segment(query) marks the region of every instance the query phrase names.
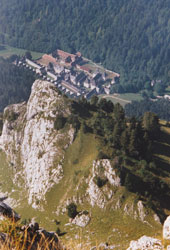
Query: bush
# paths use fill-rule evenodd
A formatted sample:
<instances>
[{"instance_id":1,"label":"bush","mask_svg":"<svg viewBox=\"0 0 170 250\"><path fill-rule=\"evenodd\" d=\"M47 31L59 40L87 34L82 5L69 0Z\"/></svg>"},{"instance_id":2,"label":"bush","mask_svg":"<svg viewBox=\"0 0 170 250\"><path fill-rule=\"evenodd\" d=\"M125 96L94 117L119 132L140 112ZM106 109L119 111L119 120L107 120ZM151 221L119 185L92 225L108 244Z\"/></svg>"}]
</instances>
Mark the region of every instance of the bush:
<instances>
[{"instance_id":1,"label":"bush","mask_svg":"<svg viewBox=\"0 0 170 250\"><path fill-rule=\"evenodd\" d=\"M67 206L68 214L68 216L73 219L75 218L78 213L77 211L77 207L76 204L74 204L73 202L71 203Z\"/></svg>"},{"instance_id":2,"label":"bush","mask_svg":"<svg viewBox=\"0 0 170 250\"><path fill-rule=\"evenodd\" d=\"M97 159L100 159L98 160L103 159L107 159L108 157L104 152L100 151L99 152L97 156Z\"/></svg>"},{"instance_id":3,"label":"bush","mask_svg":"<svg viewBox=\"0 0 170 250\"><path fill-rule=\"evenodd\" d=\"M133 186L133 178L132 177L128 172L125 177L124 184L124 185L128 190L129 191L133 191L134 187Z\"/></svg>"},{"instance_id":4,"label":"bush","mask_svg":"<svg viewBox=\"0 0 170 250\"><path fill-rule=\"evenodd\" d=\"M54 127L56 130L60 130L61 129L65 126L66 120L66 118L61 115L58 115L54 123Z\"/></svg>"},{"instance_id":5,"label":"bush","mask_svg":"<svg viewBox=\"0 0 170 250\"><path fill-rule=\"evenodd\" d=\"M86 133L91 132L90 126L89 128L86 123L83 121L81 124L81 129L83 133Z\"/></svg>"},{"instance_id":6,"label":"bush","mask_svg":"<svg viewBox=\"0 0 170 250\"><path fill-rule=\"evenodd\" d=\"M102 178L98 176L95 176L93 180L98 187L101 188L102 187L107 183L108 179L106 178Z\"/></svg>"},{"instance_id":7,"label":"bush","mask_svg":"<svg viewBox=\"0 0 170 250\"><path fill-rule=\"evenodd\" d=\"M15 121L18 117L19 115L13 111L11 110L9 110L7 109L4 114L3 118L8 121L10 122Z\"/></svg>"},{"instance_id":8,"label":"bush","mask_svg":"<svg viewBox=\"0 0 170 250\"><path fill-rule=\"evenodd\" d=\"M71 114L68 118L68 123L70 123L73 127L74 128L77 130L80 128L80 123L78 117L79 116L73 115Z\"/></svg>"}]
</instances>

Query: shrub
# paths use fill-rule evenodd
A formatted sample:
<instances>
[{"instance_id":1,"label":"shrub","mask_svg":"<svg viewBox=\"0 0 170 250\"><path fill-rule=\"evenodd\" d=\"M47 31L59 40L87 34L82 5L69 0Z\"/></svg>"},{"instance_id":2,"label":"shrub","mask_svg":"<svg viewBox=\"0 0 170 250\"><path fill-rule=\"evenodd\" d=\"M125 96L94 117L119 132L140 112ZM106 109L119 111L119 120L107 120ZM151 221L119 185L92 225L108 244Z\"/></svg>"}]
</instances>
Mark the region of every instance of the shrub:
<instances>
[{"instance_id":1,"label":"shrub","mask_svg":"<svg viewBox=\"0 0 170 250\"><path fill-rule=\"evenodd\" d=\"M15 121L18 117L19 115L13 111L11 110L9 110L7 109L4 114L3 118L8 121L10 122Z\"/></svg>"},{"instance_id":2,"label":"shrub","mask_svg":"<svg viewBox=\"0 0 170 250\"><path fill-rule=\"evenodd\" d=\"M81 123L81 128L83 133L85 133L89 132L88 127L84 121Z\"/></svg>"},{"instance_id":3,"label":"shrub","mask_svg":"<svg viewBox=\"0 0 170 250\"><path fill-rule=\"evenodd\" d=\"M43 151L40 150L38 154L38 159L42 158L45 153L44 149Z\"/></svg>"},{"instance_id":4,"label":"shrub","mask_svg":"<svg viewBox=\"0 0 170 250\"><path fill-rule=\"evenodd\" d=\"M90 213L86 210L84 210L82 214L87 215Z\"/></svg>"},{"instance_id":5,"label":"shrub","mask_svg":"<svg viewBox=\"0 0 170 250\"><path fill-rule=\"evenodd\" d=\"M66 120L66 118L61 115L58 115L54 123L54 127L56 130L60 130L61 129L65 126Z\"/></svg>"},{"instance_id":6,"label":"shrub","mask_svg":"<svg viewBox=\"0 0 170 250\"><path fill-rule=\"evenodd\" d=\"M134 180L133 176L129 173L127 173L125 177L124 184L124 185L128 190L129 191L133 191L134 189L134 184L133 186Z\"/></svg>"},{"instance_id":7,"label":"shrub","mask_svg":"<svg viewBox=\"0 0 170 250\"><path fill-rule=\"evenodd\" d=\"M73 127L74 128L77 130L80 128L80 123L78 117L79 116L73 115L71 114L68 118L68 123L70 123Z\"/></svg>"},{"instance_id":8,"label":"shrub","mask_svg":"<svg viewBox=\"0 0 170 250\"><path fill-rule=\"evenodd\" d=\"M73 202L71 203L67 206L68 214L68 216L73 219L75 218L78 213L77 211L77 207L76 204L74 204Z\"/></svg>"},{"instance_id":9,"label":"shrub","mask_svg":"<svg viewBox=\"0 0 170 250\"><path fill-rule=\"evenodd\" d=\"M100 159L98 160L103 159L107 159L108 157L103 151L99 151L98 156L97 154L97 159Z\"/></svg>"},{"instance_id":10,"label":"shrub","mask_svg":"<svg viewBox=\"0 0 170 250\"><path fill-rule=\"evenodd\" d=\"M101 188L102 187L107 183L108 179L106 178L102 178L98 176L95 176L93 180L98 187Z\"/></svg>"}]
</instances>

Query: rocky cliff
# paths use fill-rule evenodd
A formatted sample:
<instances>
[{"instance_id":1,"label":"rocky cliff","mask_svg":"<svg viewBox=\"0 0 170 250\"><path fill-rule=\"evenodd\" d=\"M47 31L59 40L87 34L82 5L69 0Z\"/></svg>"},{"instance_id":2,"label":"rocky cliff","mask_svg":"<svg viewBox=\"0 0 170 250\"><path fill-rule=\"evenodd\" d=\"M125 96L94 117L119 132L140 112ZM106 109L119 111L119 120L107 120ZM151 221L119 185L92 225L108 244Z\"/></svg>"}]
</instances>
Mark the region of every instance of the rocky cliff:
<instances>
[{"instance_id":1,"label":"rocky cliff","mask_svg":"<svg viewBox=\"0 0 170 250\"><path fill-rule=\"evenodd\" d=\"M40 200L44 200L46 192L55 184L61 180L63 176L62 162L64 157L64 150L72 143L74 136L74 131L70 125L64 131L55 129L55 122L58 116L67 117L70 113L69 109L64 100L58 93L53 84L46 81L36 80L33 85L31 94L28 103L15 104L7 107L4 111L4 124L2 134L0 138L0 147L6 152L8 160L10 163L15 173L15 178L14 182L21 185L23 181L25 186L28 191L28 201L33 207L37 207Z\"/></svg>"},{"instance_id":2,"label":"rocky cliff","mask_svg":"<svg viewBox=\"0 0 170 250\"><path fill-rule=\"evenodd\" d=\"M147 208L144 200L140 200L137 195L128 191L123 184L121 177L121 172L123 169L117 155L112 159L98 159L100 139L92 133L84 133L82 128L75 132L69 121L71 116L77 116L70 113L72 101L60 95L54 85L46 81L36 80L33 85L30 97L27 103L14 104L9 106L4 110L2 135L0 137L0 184L0 196L4 194L9 196L7 203L22 213L26 211L27 218L35 216L39 222L43 222L43 226L47 227L52 224L50 229L55 230L56 226L54 222L57 216L63 225L63 231L72 233L76 232L74 237L78 237L76 233L79 227L83 228L88 231L84 236L86 240L93 242L94 238L94 230L96 239L105 240L115 244L120 250L120 242L123 237L122 249L126 249L131 239L136 235L136 239L143 235L146 230L150 232L149 237L153 235L154 229L159 230L161 226L159 218L152 210ZM69 219L67 213L67 207L71 202L75 203L78 209L78 215L69 223ZM3 165L3 154L1 151L5 152L7 157L8 165ZM83 119L82 117L78 117L80 124ZM5 189L3 187L5 181L6 183Z\"/></svg>"}]
</instances>

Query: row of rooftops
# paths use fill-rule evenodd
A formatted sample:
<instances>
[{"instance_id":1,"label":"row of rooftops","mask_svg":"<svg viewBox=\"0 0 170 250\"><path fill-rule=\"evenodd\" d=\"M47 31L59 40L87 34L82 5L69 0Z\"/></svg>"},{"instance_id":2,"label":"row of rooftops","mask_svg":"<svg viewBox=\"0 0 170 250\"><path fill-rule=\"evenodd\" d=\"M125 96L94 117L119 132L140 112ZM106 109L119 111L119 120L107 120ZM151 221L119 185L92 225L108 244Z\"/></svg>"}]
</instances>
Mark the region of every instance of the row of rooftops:
<instances>
[{"instance_id":1,"label":"row of rooftops","mask_svg":"<svg viewBox=\"0 0 170 250\"><path fill-rule=\"evenodd\" d=\"M66 92L70 92L77 97L83 95L87 98L95 93L99 94L102 93L110 94L110 90L111 84L104 86L107 76L106 72L102 73L97 70L93 73L87 74L89 71L88 67L79 65L75 67L66 68L64 63L64 65L57 63L57 59L50 55L45 54L42 57L44 64L39 63L25 58L25 63L31 67L35 72L43 77L43 78L55 83L55 85L60 86L61 90L66 89ZM57 50L57 54L64 60L70 57L73 62L76 58L80 58L82 57L80 52L73 54L68 53L61 50ZM22 64L23 62L22 60L17 64ZM112 83L114 85L114 78ZM79 72L76 68L80 69Z\"/></svg>"}]
</instances>

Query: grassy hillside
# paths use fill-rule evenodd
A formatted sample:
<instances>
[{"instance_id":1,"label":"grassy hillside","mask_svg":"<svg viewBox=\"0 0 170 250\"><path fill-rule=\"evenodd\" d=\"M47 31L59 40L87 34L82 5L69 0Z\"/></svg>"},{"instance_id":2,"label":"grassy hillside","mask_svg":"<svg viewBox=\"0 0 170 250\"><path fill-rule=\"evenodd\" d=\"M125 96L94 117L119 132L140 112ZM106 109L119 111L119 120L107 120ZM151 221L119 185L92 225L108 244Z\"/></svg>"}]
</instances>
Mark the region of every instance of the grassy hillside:
<instances>
[{"instance_id":1,"label":"grassy hillside","mask_svg":"<svg viewBox=\"0 0 170 250\"><path fill-rule=\"evenodd\" d=\"M114 104L119 103L124 107L127 104L132 102L133 101L139 101L143 99L141 95L139 94L127 93L125 94L119 94L105 95L101 95L98 97L102 98L106 98L107 100L111 100Z\"/></svg>"},{"instance_id":2,"label":"grassy hillside","mask_svg":"<svg viewBox=\"0 0 170 250\"><path fill-rule=\"evenodd\" d=\"M71 240L70 238L84 242L89 242L94 246L96 243L105 242L116 245L116 250L123 250L127 248L130 240L136 239L145 234L161 238L161 224L154 220L154 214L158 215L162 223L170 211L170 156L169 152L170 146L170 129L165 121L159 121L159 119L155 114L147 112L140 120L127 118L122 107L118 104L114 105L111 101L106 101L103 97L99 100L97 96L93 96L88 103L86 99L76 100L71 100L66 97L60 96L60 102L55 104L57 111L63 112L60 116L57 114L51 119L55 120L54 124L54 128L59 130L64 136L71 124L75 131L75 138L72 144L67 148L66 138L62 136L56 142L53 136L52 141L57 150L57 155L60 150L64 151L63 168L63 172L64 176L58 184L54 185L52 189L46 193L46 197L45 201L38 197L37 201L39 206L36 210L29 206L27 200L27 191L24 185L24 177L20 185L15 181L17 172L22 179L22 173L18 173L21 167L7 161L4 153L0 151L0 187L1 195L5 196L7 191L10 198L7 200L25 220L35 217L38 222L48 230L61 230L65 241ZM72 202L76 203L78 212L87 210L91 219L89 224L83 229L70 223L67 211L67 205ZM5 112L6 121L9 128L8 133L16 133L19 126L23 126L23 120L11 112ZM13 138L3 146L15 148L13 144ZM48 96L48 92L42 92L38 98ZM67 111L64 123L60 124L66 109ZM51 167L58 165L58 157ZM57 91L51 84L49 90ZM94 201L94 206L89 205L92 198ZM104 209L99 208L101 203L104 204ZM119 183L114 186L113 181ZM37 87L38 95L40 90ZM108 180L111 176L112 181ZM109 159L107 162L103 159ZM21 112L19 116L23 116ZM15 152L19 152L18 148ZM96 197L93 193L97 193ZM40 82L42 87L43 82ZM40 147L38 144L38 151ZM107 175L108 172L112 174Z\"/></svg>"},{"instance_id":3,"label":"grassy hillside","mask_svg":"<svg viewBox=\"0 0 170 250\"><path fill-rule=\"evenodd\" d=\"M46 198L47 202L44 205L45 211L37 211L28 206L25 198L24 191L18 190L11 192L15 188L12 183L12 179L11 167L7 164L4 153L0 152L0 173L1 191L9 191L12 197L18 200L22 192L22 198L16 209L22 216L22 218L28 218L35 217L38 222L49 230L56 230L57 227L54 221L56 219L61 222L59 226L62 232L68 232L63 236L63 240L67 242L70 238L74 239L78 237L78 241L85 242L90 241L94 246L94 244L107 241L110 244L120 244L116 249L126 249L130 240L138 238L143 235L154 236L161 238L161 226L154 222L152 217L148 217L147 219L152 225L152 227L138 220L136 220L131 216L126 215L122 209L116 210L111 209L112 204L108 204L106 208L103 211L96 206L92 209L86 201L83 205L78 205L78 211L87 209L92 215L91 221L89 225L83 229L77 227L72 225L65 225L70 221L66 213L58 215L56 213L57 207L62 205L66 199L76 194L77 195L83 194L86 188L86 184L82 182L81 188L78 190L74 190L78 184L84 177L89 175L93 160L97 157L100 140L90 133L85 134L79 131L78 135L73 143L66 152L64 163L64 177L61 182L57 185L48 193ZM169 152L170 144L170 128L166 127L164 122L161 122L162 135L160 138L159 142L155 143L154 154L159 163L159 170L160 178L162 178L168 183L170 183L170 156ZM127 191L125 187L121 187L118 192L115 193L116 196L123 197L123 203L132 204L137 197L136 194ZM170 208L168 205L164 210L167 215L170 214ZM7 175L9 179L5 179Z\"/></svg>"},{"instance_id":4,"label":"grassy hillside","mask_svg":"<svg viewBox=\"0 0 170 250\"><path fill-rule=\"evenodd\" d=\"M24 56L26 51L28 50L22 49L21 49L13 47L6 45L0 45L0 47L3 47L0 50L0 56L4 57L2 58L7 58L13 55ZM31 51L32 57L35 60L39 59L43 54L38 52Z\"/></svg>"}]
</instances>

